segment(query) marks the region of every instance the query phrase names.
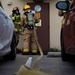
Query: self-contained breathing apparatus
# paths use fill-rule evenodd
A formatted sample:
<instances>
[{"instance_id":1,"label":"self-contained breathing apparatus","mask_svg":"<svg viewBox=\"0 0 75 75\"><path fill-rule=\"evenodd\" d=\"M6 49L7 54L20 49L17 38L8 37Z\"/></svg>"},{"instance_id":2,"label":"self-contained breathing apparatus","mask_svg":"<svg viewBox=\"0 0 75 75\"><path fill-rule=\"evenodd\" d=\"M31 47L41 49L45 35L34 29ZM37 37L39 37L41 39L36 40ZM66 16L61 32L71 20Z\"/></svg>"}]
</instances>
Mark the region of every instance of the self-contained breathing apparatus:
<instances>
[{"instance_id":1,"label":"self-contained breathing apparatus","mask_svg":"<svg viewBox=\"0 0 75 75\"><path fill-rule=\"evenodd\" d=\"M24 28L27 28L29 30L33 30L34 28L34 14L32 12L28 12L23 14L27 17L27 25L25 22Z\"/></svg>"}]
</instances>

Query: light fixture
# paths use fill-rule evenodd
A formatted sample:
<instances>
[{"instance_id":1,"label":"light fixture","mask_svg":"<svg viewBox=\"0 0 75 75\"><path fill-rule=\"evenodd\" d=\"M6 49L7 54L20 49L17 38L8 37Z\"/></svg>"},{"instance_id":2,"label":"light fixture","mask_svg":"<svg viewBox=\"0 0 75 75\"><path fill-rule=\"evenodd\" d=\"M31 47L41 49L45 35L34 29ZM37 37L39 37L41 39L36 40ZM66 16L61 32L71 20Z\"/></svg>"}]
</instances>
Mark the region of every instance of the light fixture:
<instances>
[{"instance_id":1,"label":"light fixture","mask_svg":"<svg viewBox=\"0 0 75 75\"><path fill-rule=\"evenodd\" d=\"M12 5L12 2L10 1L8 1L7 5L10 6Z\"/></svg>"}]
</instances>

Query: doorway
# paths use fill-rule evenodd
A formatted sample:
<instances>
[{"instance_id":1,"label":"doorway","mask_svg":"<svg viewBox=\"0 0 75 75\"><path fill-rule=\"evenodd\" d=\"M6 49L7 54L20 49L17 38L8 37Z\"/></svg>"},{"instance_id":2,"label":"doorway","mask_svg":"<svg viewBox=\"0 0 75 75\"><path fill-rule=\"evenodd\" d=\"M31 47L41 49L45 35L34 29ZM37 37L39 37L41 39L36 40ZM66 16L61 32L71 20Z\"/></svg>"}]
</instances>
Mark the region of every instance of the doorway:
<instances>
[{"instance_id":1,"label":"doorway","mask_svg":"<svg viewBox=\"0 0 75 75\"><path fill-rule=\"evenodd\" d=\"M41 6L40 17L41 22L41 26L37 26L37 34L39 43L42 48L43 52L46 54L48 51L50 47L50 39L49 34L50 36L49 30L50 32L49 28L50 30L49 25L50 27L49 22L49 15L50 17L49 12L49 3L28 3L26 4L30 5L32 10L34 10L34 9L36 5L40 5Z\"/></svg>"}]
</instances>

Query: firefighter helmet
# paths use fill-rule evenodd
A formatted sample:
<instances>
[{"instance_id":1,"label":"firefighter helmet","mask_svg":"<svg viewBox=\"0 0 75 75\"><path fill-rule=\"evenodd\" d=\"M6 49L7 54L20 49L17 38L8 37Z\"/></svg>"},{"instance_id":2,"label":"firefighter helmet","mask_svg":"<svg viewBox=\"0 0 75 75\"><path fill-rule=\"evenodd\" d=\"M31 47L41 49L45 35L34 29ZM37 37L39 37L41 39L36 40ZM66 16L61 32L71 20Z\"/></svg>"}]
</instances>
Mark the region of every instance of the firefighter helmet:
<instances>
[{"instance_id":1,"label":"firefighter helmet","mask_svg":"<svg viewBox=\"0 0 75 75\"><path fill-rule=\"evenodd\" d=\"M20 15L19 8L18 7L14 7L12 11L14 13L12 14Z\"/></svg>"},{"instance_id":2,"label":"firefighter helmet","mask_svg":"<svg viewBox=\"0 0 75 75\"><path fill-rule=\"evenodd\" d=\"M14 7L13 10L19 10L19 8L18 7Z\"/></svg>"},{"instance_id":3,"label":"firefighter helmet","mask_svg":"<svg viewBox=\"0 0 75 75\"><path fill-rule=\"evenodd\" d=\"M30 6L29 5L25 5L23 8L23 10L30 9Z\"/></svg>"}]
</instances>

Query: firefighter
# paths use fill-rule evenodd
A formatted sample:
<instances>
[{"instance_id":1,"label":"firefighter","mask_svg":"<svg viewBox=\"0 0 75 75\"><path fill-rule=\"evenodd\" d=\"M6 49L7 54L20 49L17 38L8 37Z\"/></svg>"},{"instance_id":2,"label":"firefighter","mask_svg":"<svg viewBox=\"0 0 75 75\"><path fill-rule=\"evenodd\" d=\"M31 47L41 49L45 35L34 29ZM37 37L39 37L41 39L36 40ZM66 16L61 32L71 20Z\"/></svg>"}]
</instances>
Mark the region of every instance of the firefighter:
<instances>
[{"instance_id":1,"label":"firefighter","mask_svg":"<svg viewBox=\"0 0 75 75\"><path fill-rule=\"evenodd\" d=\"M12 15L10 16L15 26L16 38L16 47L18 45L19 41L19 35L22 34L22 30L21 19L21 15L18 7L14 7L12 11Z\"/></svg>"},{"instance_id":2,"label":"firefighter","mask_svg":"<svg viewBox=\"0 0 75 75\"><path fill-rule=\"evenodd\" d=\"M36 14L33 14L30 6L29 5L25 5L23 8L24 14L23 12L22 20L22 24L24 28L24 33L23 37L24 39L24 43L22 52L23 56L25 54L33 53L31 54L36 54L37 52L37 46L34 35L34 29L36 29L35 24L36 23L40 22L38 21L40 20L36 18L35 15ZM28 20L32 19L30 18L28 18L28 14L31 13L32 13L33 18L32 22ZM33 22L33 24L29 24L32 23ZM31 48L31 50L28 49ZM31 52L30 53L30 51L31 51Z\"/></svg>"}]
</instances>

